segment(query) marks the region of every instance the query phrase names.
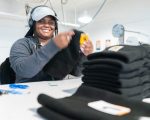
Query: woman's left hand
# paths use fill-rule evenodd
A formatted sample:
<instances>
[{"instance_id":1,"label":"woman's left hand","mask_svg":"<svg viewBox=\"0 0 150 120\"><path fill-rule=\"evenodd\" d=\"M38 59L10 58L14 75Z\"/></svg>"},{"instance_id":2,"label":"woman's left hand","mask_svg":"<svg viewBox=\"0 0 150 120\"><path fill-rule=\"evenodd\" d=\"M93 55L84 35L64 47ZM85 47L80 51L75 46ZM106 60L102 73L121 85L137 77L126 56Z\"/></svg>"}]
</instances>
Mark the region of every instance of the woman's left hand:
<instances>
[{"instance_id":1,"label":"woman's left hand","mask_svg":"<svg viewBox=\"0 0 150 120\"><path fill-rule=\"evenodd\" d=\"M80 47L81 50L85 56L86 56L92 53L93 51L93 45L91 41L89 40L87 41L85 41Z\"/></svg>"}]
</instances>

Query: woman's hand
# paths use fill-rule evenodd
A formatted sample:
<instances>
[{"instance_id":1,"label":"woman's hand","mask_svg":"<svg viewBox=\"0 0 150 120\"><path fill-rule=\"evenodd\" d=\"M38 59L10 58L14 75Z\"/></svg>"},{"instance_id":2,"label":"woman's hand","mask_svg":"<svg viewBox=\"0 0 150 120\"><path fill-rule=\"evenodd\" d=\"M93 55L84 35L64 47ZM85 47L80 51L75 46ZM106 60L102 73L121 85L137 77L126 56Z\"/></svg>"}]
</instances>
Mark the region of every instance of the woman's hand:
<instances>
[{"instance_id":1,"label":"woman's hand","mask_svg":"<svg viewBox=\"0 0 150 120\"><path fill-rule=\"evenodd\" d=\"M81 50L85 56L86 56L92 53L93 51L93 45L91 41L89 40L87 41L85 41L80 47Z\"/></svg>"},{"instance_id":2,"label":"woman's hand","mask_svg":"<svg viewBox=\"0 0 150 120\"><path fill-rule=\"evenodd\" d=\"M54 41L54 42L57 46L58 47L61 49L66 48L70 42L70 41L72 37L75 33L72 31L68 31L70 32L62 32L55 36Z\"/></svg>"}]
</instances>

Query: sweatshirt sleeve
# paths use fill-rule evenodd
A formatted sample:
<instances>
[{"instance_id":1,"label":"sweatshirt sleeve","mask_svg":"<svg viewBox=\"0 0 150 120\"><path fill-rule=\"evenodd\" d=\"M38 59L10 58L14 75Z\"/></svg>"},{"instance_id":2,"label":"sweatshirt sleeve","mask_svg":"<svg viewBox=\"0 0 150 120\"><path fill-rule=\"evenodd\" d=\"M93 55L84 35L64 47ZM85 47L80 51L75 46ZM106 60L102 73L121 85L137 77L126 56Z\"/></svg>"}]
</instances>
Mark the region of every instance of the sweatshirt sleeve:
<instances>
[{"instance_id":1,"label":"sweatshirt sleeve","mask_svg":"<svg viewBox=\"0 0 150 120\"><path fill-rule=\"evenodd\" d=\"M47 45L43 46L35 51L30 47L33 47L33 45L31 46L29 41L25 40L18 40L12 47L10 53L10 60L11 66L16 73L16 74L25 78L30 78L34 76L41 71L47 62L52 59L55 54L60 50L55 44L53 41L54 40L50 40ZM34 46L35 48L35 45Z\"/></svg>"}]
</instances>

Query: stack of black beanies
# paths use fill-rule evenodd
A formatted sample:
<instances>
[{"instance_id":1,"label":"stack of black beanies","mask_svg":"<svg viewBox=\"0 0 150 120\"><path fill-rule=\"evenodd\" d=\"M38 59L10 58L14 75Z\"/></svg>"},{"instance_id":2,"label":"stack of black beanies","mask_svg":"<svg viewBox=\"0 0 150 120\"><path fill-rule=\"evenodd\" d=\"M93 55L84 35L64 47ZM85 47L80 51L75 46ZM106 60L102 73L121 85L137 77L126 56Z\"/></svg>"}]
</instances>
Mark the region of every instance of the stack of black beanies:
<instances>
[{"instance_id":1,"label":"stack of black beanies","mask_svg":"<svg viewBox=\"0 0 150 120\"><path fill-rule=\"evenodd\" d=\"M150 104L142 102L141 99L150 96L150 91L149 93L150 85L149 73L150 59L150 54L149 56L150 49L149 45L145 45L137 46L117 45L119 46L113 46L103 51L98 53L94 53L88 56L88 61L84 63L85 67L83 71L82 84L73 95L68 97L57 99L54 98L45 94L40 94L37 99L42 106L36 110L41 116L49 120L140 120L141 117L150 117ZM97 110L89 106L89 103L98 101L104 101L108 103L125 107L130 108L130 112L126 114L121 116L113 115L109 113L106 113L100 110ZM104 105L104 109L108 107ZM113 109L111 107L107 110ZM128 99L133 98L135 99Z\"/></svg>"},{"instance_id":2,"label":"stack of black beanies","mask_svg":"<svg viewBox=\"0 0 150 120\"><path fill-rule=\"evenodd\" d=\"M143 45L137 46L122 45L118 45L112 46L101 52L97 52L89 55L88 57L88 61L84 63L84 67L82 80L84 84L90 86L103 89L132 98L139 100L142 100L143 98L150 97L150 45L144 44Z\"/></svg>"}]
</instances>

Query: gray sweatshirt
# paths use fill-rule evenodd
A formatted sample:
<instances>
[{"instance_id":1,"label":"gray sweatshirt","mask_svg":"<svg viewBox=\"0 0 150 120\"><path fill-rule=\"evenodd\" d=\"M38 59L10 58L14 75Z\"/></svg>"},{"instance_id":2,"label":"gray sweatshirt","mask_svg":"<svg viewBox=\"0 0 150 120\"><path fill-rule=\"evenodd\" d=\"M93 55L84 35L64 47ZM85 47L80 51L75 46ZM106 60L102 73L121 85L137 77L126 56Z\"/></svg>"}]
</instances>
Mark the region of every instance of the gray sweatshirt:
<instances>
[{"instance_id":1,"label":"gray sweatshirt","mask_svg":"<svg viewBox=\"0 0 150 120\"><path fill-rule=\"evenodd\" d=\"M41 47L37 38L29 37L25 38L20 39L14 43L11 49L10 54L10 62L11 66L15 72L16 74L16 82L30 82L37 81L54 80L54 78L50 76L43 72L43 67L52 59L54 55L60 51L60 50L55 44L52 39L49 41L47 45ZM77 66L76 65L73 71L73 74L77 76L77 75L81 75L80 65Z\"/></svg>"}]
</instances>

